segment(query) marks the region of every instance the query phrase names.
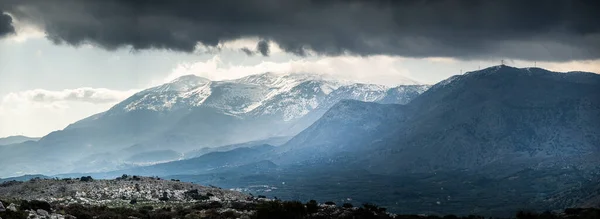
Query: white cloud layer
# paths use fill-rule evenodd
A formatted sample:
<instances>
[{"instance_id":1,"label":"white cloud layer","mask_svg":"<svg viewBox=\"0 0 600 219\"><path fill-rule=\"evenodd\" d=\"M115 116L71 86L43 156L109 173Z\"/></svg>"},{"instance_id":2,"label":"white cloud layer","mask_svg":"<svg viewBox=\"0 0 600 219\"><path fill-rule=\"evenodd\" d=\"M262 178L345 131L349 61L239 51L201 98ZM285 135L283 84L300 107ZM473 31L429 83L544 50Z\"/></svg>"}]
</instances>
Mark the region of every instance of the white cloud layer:
<instances>
[{"instance_id":1,"label":"white cloud layer","mask_svg":"<svg viewBox=\"0 0 600 219\"><path fill-rule=\"evenodd\" d=\"M260 63L248 64L227 62L221 55L216 55L209 59L204 61L180 63L164 80L155 80L153 85L165 83L184 75L193 74L213 80L223 80L240 78L245 76L267 72L280 73L311 73L322 74L333 78L363 83L372 83L392 86L403 84L413 84L417 83L434 84L451 76L469 71L473 71L495 65L499 65L501 61L468 61L442 57L435 57L418 59L384 55L363 57L352 56L322 57L317 56L299 59L280 60L266 59ZM537 62L514 60L508 60L506 64L521 68L536 66L557 72L582 71L600 73L600 60L561 62Z\"/></svg>"},{"instance_id":2,"label":"white cloud layer","mask_svg":"<svg viewBox=\"0 0 600 219\"><path fill-rule=\"evenodd\" d=\"M256 52L256 48L258 43L259 43L260 39L256 37L246 37L248 38L243 38L227 41L221 42L216 46L208 46L201 43L197 43L194 53L218 53L223 50L236 51L240 52L244 49L248 49L251 51ZM280 54L284 52L277 43L272 41L268 41L269 49L269 54L274 55Z\"/></svg>"},{"instance_id":3,"label":"white cloud layer","mask_svg":"<svg viewBox=\"0 0 600 219\"><path fill-rule=\"evenodd\" d=\"M0 136L23 134L31 136L42 136L52 131L63 129L68 125L79 120L94 114L102 112L108 109L118 102L130 96L137 91L133 90L119 91L101 88L79 88L75 89L67 89L60 91L54 91L39 89L10 93L4 96L0 102L0 132Z\"/></svg>"},{"instance_id":4,"label":"white cloud layer","mask_svg":"<svg viewBox=\"0 0 600 219\"><path fill-rule=\"evenodd\" d=\"M400 57L380 56L360 57L350 56L328 57L323 57L312 59L302 59L283 61L263 61L257 64L248 65L228 63L222 60L219 55L216 55L209 60L192 63L180 63L165 80L154 83L162 83L170 81L178 77L185 75L193 74L213 80L220 80L235 79L254 74L269 72L286 74L287 73L310 73L321 74L343 80L354 81L364 83L372 83L388 85L409 84L419 83L412 79L410 73L401 67L401 63L405 59Z\"/></svg>"},{"instance_id":5,"label":"white cloud layer","mask_svg":"<svg viewBox=\"0 0 600 219\"><path fill-rule=\"evenodd\" d=\"M4 97L3 104L18 102L31 102L48 103L53 104L58 102L71 101L85 102L99 104L116 102L124 99L136 92L136 90L123 91L119 91L102 88L96 88L82 87L84 88L68 89L60 91L53 91L41 89L30 90L21 92L16 92L10 93Z\"/></svg>"},{"instance_id":6,"label":"white cloud layer","mask_svg":"<svg viewBox=\"0 0 600 219\"><path fill-rule=\"evenodd\" d=\"M600 60L589 60L587 61L573 61L560 63L546 62L537 63L537 66L540 67L559 72L578 71L592 72L595 73L600 74Z\"/></svg>"}]
</instances>

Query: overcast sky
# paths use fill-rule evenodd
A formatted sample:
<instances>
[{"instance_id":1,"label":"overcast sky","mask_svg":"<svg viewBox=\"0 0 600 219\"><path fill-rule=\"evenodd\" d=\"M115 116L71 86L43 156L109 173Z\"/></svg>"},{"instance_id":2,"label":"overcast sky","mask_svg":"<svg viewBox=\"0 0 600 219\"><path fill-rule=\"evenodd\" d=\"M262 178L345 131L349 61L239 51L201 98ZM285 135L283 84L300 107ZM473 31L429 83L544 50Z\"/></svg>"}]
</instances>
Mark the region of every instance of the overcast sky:
<instances>
[{"instance_id":1,"label":"overcast sky","mask_svg":"<svg viewBox=\"0 0 600 219\"><path fill-rule=\"evenodd\" d=\"M332 75L341 79L394 86L410 79L429 85L459 73L498 64L502 58L510 65L521 67L537 66L556 71L581 71L600 72L600 25L595 18L600 13L598 1L524 1L479 1L467 0L425 1L421 0L389 1L336 0L328 1L304 0L186 1L159 1L25 0L0 0L0 112L0 137L14 135L42 136L92 114L103 111L137 91L166 82L182 75L195 74L214 80L230 79L269 71L282 73L307 72Z\"/></svg>"}]
</instances>

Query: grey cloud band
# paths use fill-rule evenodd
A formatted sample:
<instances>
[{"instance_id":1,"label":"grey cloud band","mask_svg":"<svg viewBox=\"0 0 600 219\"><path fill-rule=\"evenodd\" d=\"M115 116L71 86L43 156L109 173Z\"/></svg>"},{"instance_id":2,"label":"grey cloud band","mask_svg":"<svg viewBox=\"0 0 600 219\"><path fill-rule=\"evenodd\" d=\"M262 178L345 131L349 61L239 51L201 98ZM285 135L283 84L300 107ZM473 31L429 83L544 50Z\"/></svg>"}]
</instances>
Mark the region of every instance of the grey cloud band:
<instances>
[{"instance_id":1,"label":"grey cloud band","mask_svg":"<svg viewBox=\"0 0 600 219\"><path fill-rule=\"evenodd\" d=\"M188 52L192 52L198 42L214 47L220 42L247 37L257 37L264 40L257 45L256 51L248 49L243 51L249 54L259 53L265 56L269 55L268 41L274 41L287 52L305 56L308 50L324 55L334 56L342 54L351 54L364 56L381 54L414 57L450 57L462 59L479 59L508 58L528 60L559 61L599 59L600 52L600 23L596 21L600 10L600 3L596 0L514 0L492 1L460 0L372 0L244 0L194 1L190 0L160 1L132 0L128 1L106 0L0 0L0 8L20 19L26 19L43 27L52 42L76 45L89 42L110 50L125 46L131 46L135 49L165 49ZM4 17L0 17L0 35L13 32Z\"/></svg>"}]
</instances>

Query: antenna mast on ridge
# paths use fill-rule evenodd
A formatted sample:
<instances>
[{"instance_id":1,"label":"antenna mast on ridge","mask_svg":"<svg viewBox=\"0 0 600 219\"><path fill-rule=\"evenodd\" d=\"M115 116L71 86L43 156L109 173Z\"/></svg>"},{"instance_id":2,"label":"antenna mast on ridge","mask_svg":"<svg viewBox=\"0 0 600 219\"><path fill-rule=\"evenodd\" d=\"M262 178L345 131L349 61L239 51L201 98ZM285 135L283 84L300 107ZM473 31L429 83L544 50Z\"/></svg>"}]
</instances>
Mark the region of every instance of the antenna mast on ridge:
<instances>
[{"instance_id":1,"label":"antenna mast on ridge","mask_svg":"<svg viewBox=\"0 0 600 219\"><path fill-rule=\"evenodd\" d=\"M504 60L502 59L501 61L501 65L504 65Z\"/></svg>"}]
</instances>

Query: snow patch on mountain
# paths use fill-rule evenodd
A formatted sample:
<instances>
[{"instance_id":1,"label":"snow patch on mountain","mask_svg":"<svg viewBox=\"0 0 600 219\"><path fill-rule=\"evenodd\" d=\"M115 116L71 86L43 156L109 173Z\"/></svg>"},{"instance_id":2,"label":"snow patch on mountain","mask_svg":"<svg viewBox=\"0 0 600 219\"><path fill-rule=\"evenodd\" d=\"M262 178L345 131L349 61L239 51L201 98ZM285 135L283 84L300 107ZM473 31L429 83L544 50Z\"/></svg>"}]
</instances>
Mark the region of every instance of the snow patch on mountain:
<instances>
[{"instance_id":1,"label":"snow patch on mountain","mask_svg":"<svg viewBox=\"0 0 600 219\"><path fill-rule=\"evenodd\" d=\"M314 74L298 74L280 75L272 73L261 74L248 76L240 79L234 80L239 83L253 84L262 86L268 91L263 100L250 105L243 110L243 113L248 113L254 116L258 116L279 114L282 115L284 121L289 121L304 116L311 110L318 106L321 98L335 90L340 86L340 82L327 80L324 80L322 76Z\"/></svg>"},{"instance_id":2,"label":"snow patch on mountain","mask_svg":"<svg viewBox=\"0 0 600 219\"><path fill-rule=\"evenodd\" d=\"M377 101L381 99L385 96L385 92L390 88L382 85L368 84L353 84L351 85L345 86L338 90L341 92L349 92L344 99L349 99L358 100L366 102L373 102Z\"/></svg>"},{"instance_id":3,"label":"snow patch on mountain","mask_svg":"<svg viewBox=\"0 0 600 219\"><path fill-rule=\"evenodd\" d=\"M211 81L207 79L193 75L187 75L178 78L168 83L139 92L116 106L127 112L138 110L142 110L163 111L182 108L187 108L201 104L211 93L210 87Z\"/></svg>"},{"instance_id":4,"label":"snow patch on mountain","mask_svg":"<svg viewBox=\"0 0 600 219\"><path fill-rule=\"evenodd\" d=\"M312 110L318 107L325 99L327 95L340 86L338 82L334 81L316 80L310 78L304 81L292 79L294 86L285 86L272 95L266 97L265 99L260 105L248 112L251 116L258 116L277 115L282 117L283 121L290 121L302 117L307 114Z\"/></svg>"}]
</instances>

